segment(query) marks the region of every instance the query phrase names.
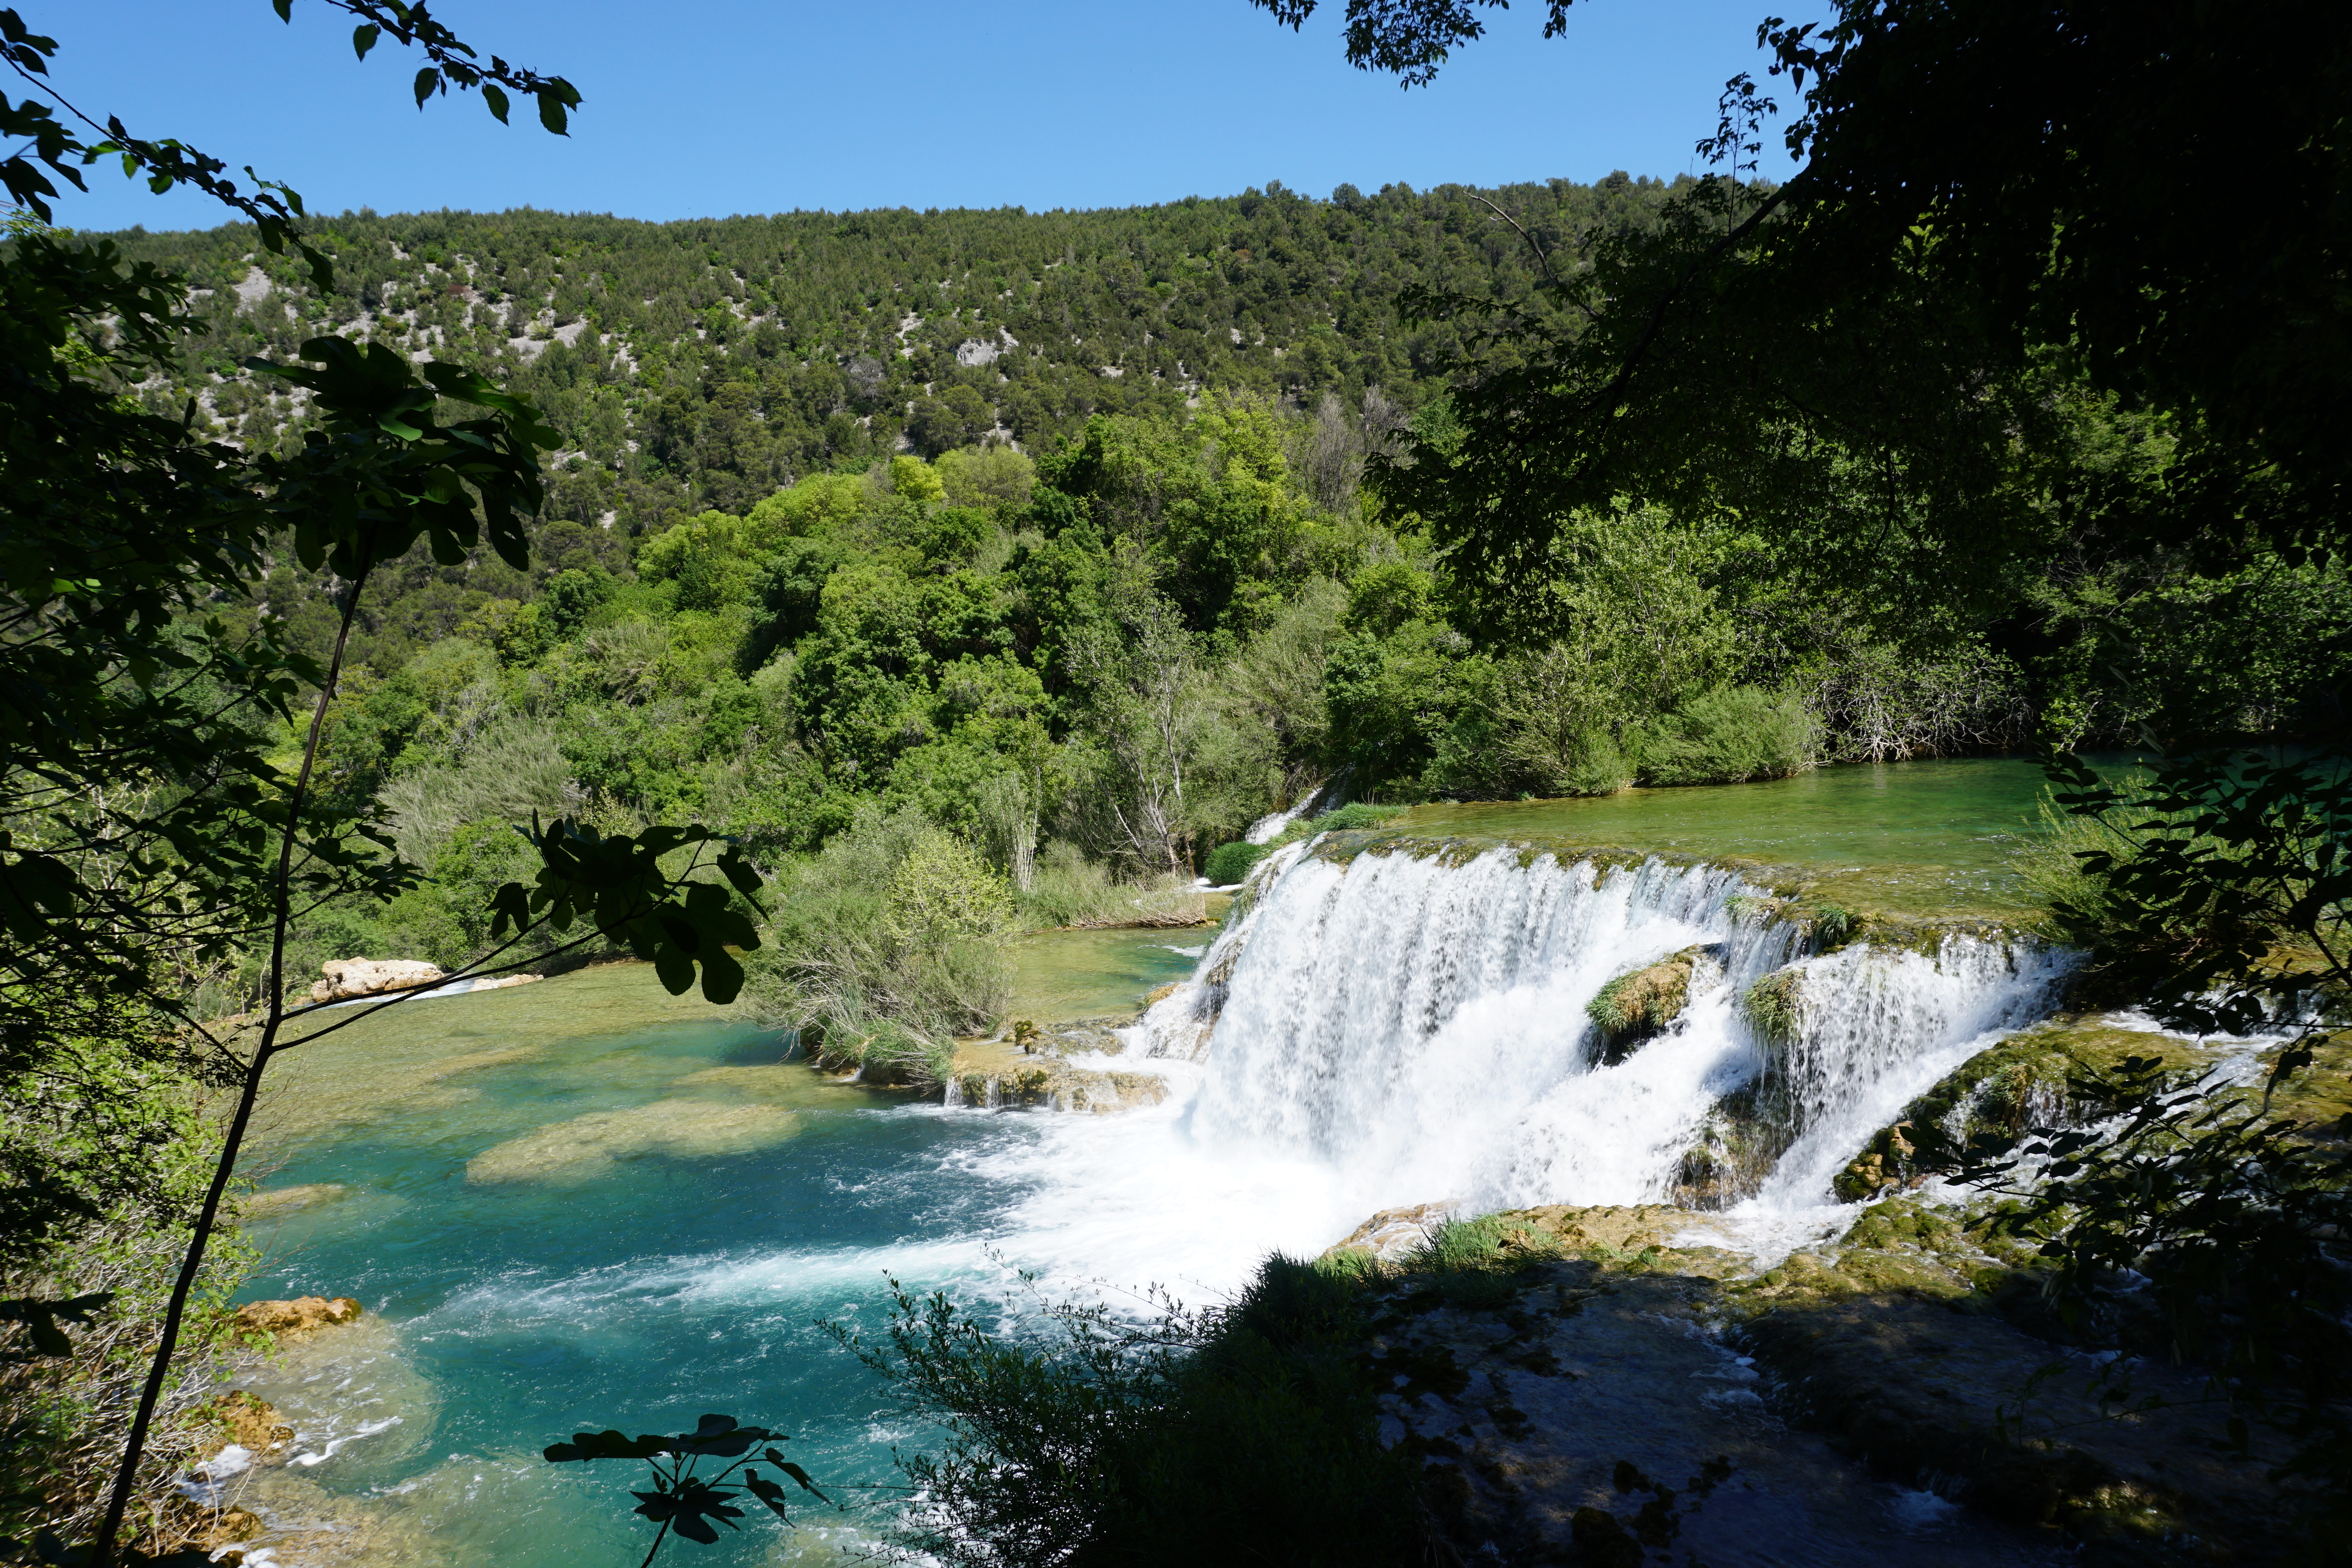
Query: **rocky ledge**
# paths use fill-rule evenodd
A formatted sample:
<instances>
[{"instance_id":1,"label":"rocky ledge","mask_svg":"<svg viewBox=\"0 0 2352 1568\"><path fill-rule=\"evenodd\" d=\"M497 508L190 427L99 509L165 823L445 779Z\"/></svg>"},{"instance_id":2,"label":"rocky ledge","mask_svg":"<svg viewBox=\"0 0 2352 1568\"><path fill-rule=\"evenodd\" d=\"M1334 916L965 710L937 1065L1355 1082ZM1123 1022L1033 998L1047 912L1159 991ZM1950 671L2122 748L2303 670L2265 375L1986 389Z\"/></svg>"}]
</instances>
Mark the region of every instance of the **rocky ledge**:
<instances>
[{"instance_id":1,"label":"rocky ledge","mask_svg":"<svg viewBox=\"0 0 2352 1568\"><path fill-rule=\"evenodd\" d=\"M1953 1212L1892 1197L1859 1210L1849 1228L1762 1269L1706 1229L1710 1218L1671 1207L1536 1208L1443 1228L1436 1210L1389 1210L1330 1253L1368 1275L1374 1313L1365 1358L1379 1385L1383 1434L1417 1453L1447 1530L1467 1559L1495 1563L1640 1563L1654 1551L1706 1563L1758 1560L1757 1542L1771 1542L1775 1561L1813 1563L2213 1563L2268 1561L2285 1550L2283 1496L2265 1473L2280 1458L2258 1431L2249 1453L2229 1451L2200 1372L2144 1364L2134 1372L2135 1400L2158 1395L2166 1407L2101 1406L2094 1362L2060 1343L2023 1252L1962 1228Z\"/></svg>"},{"instance_id":2,"label":"rocky ledge","mask_svg":"<svg viewBox=\"0 0 2352 1568\"><path fill-rule=\"evenodd\" d=\"M1108 1113L1158 1104L1167 1098L1170 1085L1164 1074L1103 1064L1126 1053L1128 1043L1114 1031L1130 1019L1109 1017L1055 1024L1016 1045L1009 1036L957 1042L955 1067L946 1089L948 1103L972 1107L1013 1108Z\"/></svg>"},{"instance_id":3,"label":"rocky ledge","mask_svg":"<svg viewBox=\"0 0 2352 1568\"><path fill-rule=\"evenodd\" d=\"M311 1002L325 1004L431 986L446 978L446 971L427 961L356 957L326 961L321 967L324 978L312 984ZM533 983L544 977L533 974L519 974L473 979L465 986L467 992L480 991Z\"/></svg>"},{"instance_id":4,"label":"rocky ledge","mask_svg":"<svg viewBox=\"0 0 2352 1568\"><path fill-rule=\"evenodd\" d=\"M249 1333L268 1335L280 1340L352 1322L365 1311L357 1300L348 1297L329 1299L315 1295L286 1300L259 1301L244 1304L234 1313L238 1327Z\"/></svg>"},{"instance_id":5,"label":"rocky ledge","mask_svg":"<svg viewBox=\"0 0 2352 1568\"><path fill-rule=\"evenodd\" d=\"M232 1389L212 1403L209 1413L218 1430L186 1476L172 1511L182 1537L208 1552L215 1563L236 1564L253 1554L257 1562L269 1560L257 1542L273 1534L272 1510L250 1496L259 1477L284 1469L294 1451L297 1430L273 1404L248 1390ZM305 1297L247 1302L234 1312L236 1325L250 1341L278 1348L304 1344L325 1332L358 1322L365 1311L355 1298Z\"/></svg>"}]
</instances>

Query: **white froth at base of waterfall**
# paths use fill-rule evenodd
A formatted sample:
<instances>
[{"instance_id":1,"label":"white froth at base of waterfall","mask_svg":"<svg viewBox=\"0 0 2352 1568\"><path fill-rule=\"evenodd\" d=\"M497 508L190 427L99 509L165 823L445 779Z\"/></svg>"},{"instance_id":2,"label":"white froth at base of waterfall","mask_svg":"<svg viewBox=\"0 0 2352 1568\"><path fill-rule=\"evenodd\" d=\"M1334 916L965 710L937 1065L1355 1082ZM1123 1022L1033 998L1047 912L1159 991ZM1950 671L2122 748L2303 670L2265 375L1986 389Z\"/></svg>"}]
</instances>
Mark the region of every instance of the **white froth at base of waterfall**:
<instances>
[{"instance_id":1,"label":"white froth at base of waterfall","mask_svg":"<svg viewBox=\"0 0 2352 1568\"><path fill-rule=\"evenodd\" d=\"M948 1155L949 1168L992 1197L963 1237L850 1255L709 1259L671 1288L718 1294L805 1291L887 1271L990 1292L1026 1268L1069 1290L1099 1281L1113 1293L1157 1283L1197 1302L1242 1285L1269 1251L1312 1257L1385 1207L1442 1202L1467 1214L1520 1207L1664 1202L1724 1096L1758 1087L1793 1138L1756 1197L1727 1215L1692 1214L1691 1232L1767 1258L1843 1228L1829 1178L1906 1103L1995 1038L2047 1012L2070 957L2033 945L1952 936L1932 955L1856 946L1801 960L1792 924L1734 918L1727 901L1748 888L1733 871L1660 862L1608 870L1500 848L1463 862L1392 853L1328 861L1302 843L1276 852L1252 874L1249 902L1208 946L1191 978L1124 1033L1127 1051L1076 1064L1107 1071L1161 1071L1169 1098L1112 1115L1003 1114L953 1106L919 1113L986 1119L992 1131ZM1700 948L1682 1016L1614 1064L1596 1061L1587 1006L1611 979L1691 947ZM1737 1003L1748 985L1794 960L1801 972L1798 1038L1782 1047L1759 1040Z\"/></svg>"},{"instance_id":2,"label":"white froth at base of waterfall","mask_svg":"<svg viewBox=\"0 0 2352 1568\"><path fill-rule=\"evenodd\" d=\"M1187 1130L1189 1064L1171 1063L1180 1092L1166 1103L1108 1114L1002 1113L992 1133L948 1155L946 1172L1001 1198L962 1235L871 1248L797 1249L649 1261L599 1273L526 1284L504 1283L445 1310L450 1319L488 1315L506 1321L583 1321L612 1302L646 1301L836 1302L888 1275L926 1289L951 1282L961 1293L985 1298L1018 1294L1017 1270L1038 1273L1053 1296L1084 1294L1097 1286L1107 1300L1136 1302L1136 1292L1154 1284L1195 1305L1220 1299L1246 1282L1269 1252L1311 1258L1365 1218L1364 1194L1324 1161L1204 1143Z\"/></svg>"}]
</instances>

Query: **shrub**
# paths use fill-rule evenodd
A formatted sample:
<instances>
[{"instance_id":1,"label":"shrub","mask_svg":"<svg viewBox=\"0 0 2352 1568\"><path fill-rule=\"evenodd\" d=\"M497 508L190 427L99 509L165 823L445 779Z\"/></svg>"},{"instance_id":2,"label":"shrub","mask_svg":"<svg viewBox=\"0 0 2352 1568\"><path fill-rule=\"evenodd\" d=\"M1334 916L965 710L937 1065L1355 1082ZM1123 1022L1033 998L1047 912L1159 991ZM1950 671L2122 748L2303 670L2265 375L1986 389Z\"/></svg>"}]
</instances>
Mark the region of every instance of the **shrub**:
<instances>
[{"instance_id":1,"label":"shrub","mask_svg":"<svg viewBox=\"0 0 2352 1568\"><path fill-rule=\"evenodd\" d=\"M1220 845L1209 854L1203 865L1203 875L1213 884L1222 886L1239 883L1259 862L1271 852L1271 845L1235 841Z\"/></svg>"},{"instance_id":2,"label":"shrub","mask_svg":"<svg viewBox=\"0 0 2352 1568\"><path fill-rule=\"evenodd\" d=\"M909 809L888 814L868 803L845 831L777 878L776 911L761 948L748 957L744 1007L752 1016L799 1030L811 1052L829 1065L886 1069L891 1081L928 1084L947 1069L951 1037L991 1028L1011 998L1011 969L1004 949L1015 916L1011 891L971 847Z\"/></svg>"},{"instance_id":3,"label":"shrub","mask_svg":"<svg viewBox=\"0 0 2352 1568\"><path fill-rule=\"evenodd\" d=\"M1371 1568L1424 1562L1412 1458L1379 1443L1373 1391L1356 1360L1365 1334L1360 1275L1276 1256L1233 1303L1200 1312L1169 1309L1155 1322L1122 1322L1099 1307L1048 1306L1048 1333L1000 1337L940 1293L919 1299L900 1287L885 1343L869 1344L840 1326L835 1333L895 1385L910 1409L947 1428L944 1451L901 1459L926 1508L911 1517L905 1543L936 1561L969 1568L1115 1563L1143 1568L1243 1561Z\"/></svg>"},{"instance_id":4,"label":"shrub","mask_svg":"<svg viewBox=\"0 0 2352 1568\"><path fill-rule=\"evenodd\" d=\"M953 506L970 507L1017 507L1027 503L1035 486L1035 464L1025 455L1008 445L993 444L943 453L933 465L943 485L947 500Z\"/></svg>"},{"instance_id":5,"label":"shrub","mask_svg":"<svg viewBox=\"0 0 2352 1568\"><path fill-rule=\"evenodd\" d=\"M1693 698L1641 737L1637 749L1640 774L1653 783L1669 785L1738 782L1788 777L1815 766L1819 725L1795 694L1747 686L1726 686Z\"/></svg>"},{"instance_id":6,"label":"shrub","mask_svg":"<svg viewBox=\"0 0 2352 1568\"><path fill-rule=\"evenodd\" d=\"M1077 846L1061 839L1049 843L1039 856L1030 888L1019 897L1021 918L1033 928L1088 926L1116 924L1132 912L1133 891L1117 883L1103 862L1089 860Z\"/></svg>"},{"instance_id":7,"label":"shrub","mask_svg":"<svg viewBox=\"0 0 2352 1568\"><path fill-rule=\"evenodd\" d=\"M909 843L892 874L884 925L888 934L911 948L933 949L959 942L992 941L1005 935L1014 918L1011 889L968 842L942 831L931 828Z\"/></svg>"},{"instance_id":8,"label":"shrub","mask_svg":"<svg viewBox=\"0 0 2352 1568\"><path fill-rule=\"evenodd\" d=\"M1559 796L1576 797L1612 795L1631 788L1637 775L1636 765L1607 732L1596 730L1580 734L1553 767L1544 773L1543 781Z\"/></svg>"}]
</instances>

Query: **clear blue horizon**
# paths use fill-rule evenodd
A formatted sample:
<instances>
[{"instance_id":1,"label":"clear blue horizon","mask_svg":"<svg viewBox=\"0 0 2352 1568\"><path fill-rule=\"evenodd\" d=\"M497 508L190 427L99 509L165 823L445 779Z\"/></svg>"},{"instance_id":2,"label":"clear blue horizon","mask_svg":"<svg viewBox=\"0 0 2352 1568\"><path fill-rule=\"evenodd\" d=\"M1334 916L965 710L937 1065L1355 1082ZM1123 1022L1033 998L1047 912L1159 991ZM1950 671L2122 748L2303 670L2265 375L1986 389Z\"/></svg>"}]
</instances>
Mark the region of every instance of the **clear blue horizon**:
<instances>
[{"instance_id":1,"label":"clear blue horizon","mask_svg":"<svg viewBox=\"0 0 2352 1568\"><path fill-rule=\"evenodd\" d=\"M1432 87L1412 90L1345 64L1336 0L1297 35L1242 0L1131 0L1115 6L1042 0L982 10L941 0L892 0L844 11L708 0L663 7L660 30L615 0L450 0L442 18L478 49L573 81L585 99L568 139L545 134L525 104L500 128L470 93L414 107L406 86L419 61L388 41L365 63L352 57L348 17L307 0L281 25L264 1L32 0L26 24L59 39L55 85L96 119L119 113L137 135L175 138L300 190L313 213L532 207L666 220L809 209L1120 207L1233 193L1273 181L1318 197L1339 186L1598 179L1617 169L1664 178L1701 169L1692 144L1714 127L1720 84L1736 70L1761 67L1753 41L1762 0L1579 0L1564 38L1543 40L1539 6L1490 13L1488 37L1456 53ZM184 191L157 198L103 162L57 205L60 224L90 231L213 226L223 209Z\"/></svg>"}]
</instances>

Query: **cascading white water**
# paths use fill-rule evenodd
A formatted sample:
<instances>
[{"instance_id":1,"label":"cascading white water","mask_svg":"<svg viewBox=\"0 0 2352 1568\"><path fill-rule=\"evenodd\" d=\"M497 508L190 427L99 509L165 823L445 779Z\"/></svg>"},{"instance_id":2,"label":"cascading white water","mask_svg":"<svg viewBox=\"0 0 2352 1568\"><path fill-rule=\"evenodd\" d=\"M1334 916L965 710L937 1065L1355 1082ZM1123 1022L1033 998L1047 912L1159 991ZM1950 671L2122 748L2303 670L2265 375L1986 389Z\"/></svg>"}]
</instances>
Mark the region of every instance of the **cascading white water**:
<instances>
[{"instance_id":1,"label":"cascading white water","mask_svg":"<svg viewBox=\"0 0 2352 1568\"><path fill-rule=\"evenodd\" d=\"M1719 1098L1775 1073L1785 1075L1774 1101L1795 1141L1767 1179L1761 1203L1800 1207L1825 1200L1833 1170L1907 1101L2001 1030L2046 1011L2063 959L2044 951L1953 936L1935 957L1856 946L1803 962L1801 1022L1793 1043L1773 1051L1741 1016L1735 998L1759 977L1790 961L1800 933L1788 923L1734 919L1727 904L1748 887L1728 870L1649 863L1611 873L1499 847L1463 863L1394 852L1335 862L1299 847L1259 868L1253 906L1209 947L1191 984L1156 1007L1132 1036L1146 1052L1205 1059L1188 1128L1200 1144L1308 1159L1328 1166L1367 1207L1447 1198L1473 1210L1544 1203L1626 1203L1664 1199ZM1696 945L1707 946L1682 1018L1615 1065L1593 1061L1586 1007L1609 979Z\"/></svg>"},{"instance_id":2,"label":"cascading white water","mask_svg":"<svg viewBox=\"0 0 2352 1568\"><path fill-rule=\"evenodd\" d=\"M1010 1269L1034 1269L1066 1287L1101 1281L1108 1300L1153 1281L1196 1302L1233 1290L1274 1249L1310 1258L1384 1207L1448 1201L1469 1212L1553 1203L1625 1203L1670 1199L1685 1157L1738 1098L1778 1119L1767 1145L1785 1150L1735 1216L1692 1218L1741 1248L1787 1250L1829 1203L1836 1165L1951 1067L2047 1007L2064 959L2030 945L1953 936L1933 955L1853 947L1801 958L1799 929L1730 903L1753 889L1725 869L1651 862L1610 870L1499 848L1465 861L1393 852L1336 860L1313 842L1283 847L1255 870L1238 910L1180 987L1128 1031L1125 1054L1099 1065L1162 1071L1171 1090L1163 1102L1108 1115L1004 1116L943 1157L957 1191L1002 1197L965 1234L851 1254L793 1251L698 1270L698 1286L722 1294L892 1273L1020 1293ZM1680 1019L1613 1064L1596 1061L1585 1007L1610 978L1694 946L1703 948ZM1758 1036L1738 1002L1748 986L1794 962L1801 975L1795 1038L1778 1047ZM888 1113L985 1118L977 1106Z\"/></svg>"},{"instance_id":3,"label":"cascading white water","mask_svg":"<svg viewBox=\"0 0 2352 1568\"><path fill-rule=\"evenodd\" d=\"M1266 844L1279 835L1293 822L1312 815L1318 810L1330 810L1344 801L1349 769L1343 768L1339 775L1299 796L1288 808L1267 814L1256 820L1244 832L1243 841L1254 845Z\"/></svg>"},{"instance_id":4,"label":"cascading white water","mask_svg":"<svg viewBox=\"0 0 2352 1568\"><path fill-rule=\"evenodd\" d=\"M1499 848L1460 866L1403 855L1365 856L1348 865L1309 857L1265 891L1250 941L1235 961L1192 1119L1195 1134L1211 1143L1251 1144L1318 1156L1369 1183L1382 1203L1449 1197L1481 1207L1585 1196L1531 1190L1558 1184L1512 1179L1567 1081L1588 1076L1633 1082L1643 1071L1587 1068L1585 1004L1613 976L1694 945L1728 938L1722 901L1738 883L1728 873L1655 865L1600 880L1590 864L1564 868L1547 856L1522 869L1517 852ZM1631 1137L1672 1143L1677 1125L1706 1106L1640 1092L1626 1098Z\"/></svg>"},{"instance_id":5,"label":"cascading white water","mask_svg":"<svg viewBox=\"0 0 2352 1568\"><path fill-rule=\"evenodd\" d=\"M2063 959L2025 945L1954 936L1934 955L1853 947L1802 959L1797 926L1734 911L1733 897L1756 891L1725 868L1648 863L1608 870L1500 847L1465 861L1396 852L1329 859L1315 842L1284 846L1253 872L1239 909L1179 988L1126 1033L1125 1068L1163 1071L1171 1088L1163 1103L1108 1116L1021 1117L952 1158L973 1189L1011 1194L1009 1203L968 1240L924 1253L922 1270L988 1274L992 1254L1065 1280L1159 1281L1199 1300L1234 1287L1271 1249L1311 1256L1383 1207L1447 1201L1468 1212L1552 1203L1626 1203L1670 1199L1683 1162L1737 1091L1778 1118L1770 1145L1787 1148L1745 1210L1740 1246L1827 1203L1836 1165L1951 1067L2047 1007ZM1694 946L1703 949L1681 1018L1613 1064L1595 1061L1586 1006L1611 978ZM1796 1039L1777 1048L1758 1036L1738 1003L1748 986L1794 961L1802 974ZM892 1251L859 1267L914 1267Z\"/></svg>"},{"instance_id":6,"label":"cascading white water","mask_svg":"<svg viewBox=\"0 0 2352 1568\"><path fill-rule=\"evenodd\" d=\"M1797 1136L1756 1196L1759 1207L1786 1208L1822 1200L1833 1174L1923 1090L2006 1033L2049 1013L2074 957L2069 952L2032 944L1997 944L1956 936L1947 937L1933 958L1915 953L1874 953L1864 946L1803 962L1798 1034L1778 1062Z\"/></svg>"}]
</instances>

